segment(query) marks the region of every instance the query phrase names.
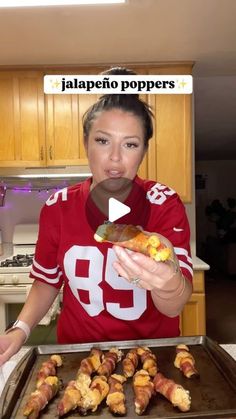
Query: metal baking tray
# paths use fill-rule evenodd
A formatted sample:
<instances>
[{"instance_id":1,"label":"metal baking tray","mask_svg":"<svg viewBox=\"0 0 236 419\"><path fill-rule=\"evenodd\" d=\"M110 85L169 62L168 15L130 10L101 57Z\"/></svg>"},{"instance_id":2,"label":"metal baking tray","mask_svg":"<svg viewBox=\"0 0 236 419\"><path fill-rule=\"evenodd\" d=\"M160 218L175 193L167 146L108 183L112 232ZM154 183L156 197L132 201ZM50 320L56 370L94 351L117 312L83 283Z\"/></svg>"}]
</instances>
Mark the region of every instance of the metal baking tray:
<instances>
[{"instance_id":1,"label":"metal baking tray","mask_svg":"<svg viewBox=\"0 0 236 419\"><path fill-rule=\"evenodd\" d=\"M31 392L35 390L36 375L41 363L48 359L50 354L57 353L63 356L64 365L58 369L58 375L65 387L69 380L74 379L82 359L89 355L91 347L97 347L106 351L115 345L125 353L130 349L140 345L150 347L157 357L159 369L167 377L173 379L190 391L192 402L190 412L182 413L161 395L156 395L152 398L148 407L142 418L164 418L168 419L175 418L221 418L225 417L236 418L236 362L215 342L205 336L196 336L194 337L183 337L164 339L108 342L70 345L48 345L32 347L13 371L8 380L2 394L0 401L0 419L24 419L23 408ZM191 352L195 358L197 368L200 374L199 378L188 379L182 375L181 371L173 366L175 355L175 345L183 343L189 346ZM134 409L132 383L132 378L125 385L127 412L127 418L139 418ZM40 415L40 419L53 419L57 418L56 407L64 389L59 393ZM114 417L103 402L96 412L87 416L93 419L104 417L106 419ZM78 413L74 412L66 416L67 419L78 417ZM121 362L117 365L116 373L122 373Z\"/></svg>"}]
</instances>

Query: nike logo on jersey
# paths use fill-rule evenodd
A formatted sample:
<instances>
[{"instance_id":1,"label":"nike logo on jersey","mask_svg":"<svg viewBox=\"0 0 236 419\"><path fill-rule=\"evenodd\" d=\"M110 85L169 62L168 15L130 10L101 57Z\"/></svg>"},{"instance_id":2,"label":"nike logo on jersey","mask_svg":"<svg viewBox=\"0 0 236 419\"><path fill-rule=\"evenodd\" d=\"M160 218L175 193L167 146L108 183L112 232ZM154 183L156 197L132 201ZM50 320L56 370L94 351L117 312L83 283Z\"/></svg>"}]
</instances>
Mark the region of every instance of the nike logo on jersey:
<instances>
[{"instance_id":1,"label":"nike logo on jersey","mask_svg":"<svg viewBox=\"0 0 236 419\"><path fill-rule=\"evenodd\" d=\"M174 227L173 230L173 231L178 232L182 232L185 231L181 228L178 228Z\"/></svg>"}]
</instances>

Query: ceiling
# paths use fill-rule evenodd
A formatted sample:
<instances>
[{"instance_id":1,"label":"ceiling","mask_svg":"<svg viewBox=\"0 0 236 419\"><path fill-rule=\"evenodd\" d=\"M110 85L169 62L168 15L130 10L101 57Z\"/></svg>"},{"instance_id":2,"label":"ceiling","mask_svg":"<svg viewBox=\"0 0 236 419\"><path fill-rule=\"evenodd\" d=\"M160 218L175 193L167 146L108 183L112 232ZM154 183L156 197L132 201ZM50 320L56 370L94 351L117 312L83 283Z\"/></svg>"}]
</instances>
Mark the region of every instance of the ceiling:
<instances>
[{"instance_id":1,"label":"ceiling","mask_svg":"<svg viewBox=\"0 0 236 419\"><path fill-rule=\"evenodd\" d=\"M47 7L10 9L0 9L0 66L30 66L45 65L110 63L108 64L127 63L190 61L195 62L193 71L194 79L195 129L196 159L236 159L236 0L128 0L126 5Z\"/></svg>"}]
</instances>

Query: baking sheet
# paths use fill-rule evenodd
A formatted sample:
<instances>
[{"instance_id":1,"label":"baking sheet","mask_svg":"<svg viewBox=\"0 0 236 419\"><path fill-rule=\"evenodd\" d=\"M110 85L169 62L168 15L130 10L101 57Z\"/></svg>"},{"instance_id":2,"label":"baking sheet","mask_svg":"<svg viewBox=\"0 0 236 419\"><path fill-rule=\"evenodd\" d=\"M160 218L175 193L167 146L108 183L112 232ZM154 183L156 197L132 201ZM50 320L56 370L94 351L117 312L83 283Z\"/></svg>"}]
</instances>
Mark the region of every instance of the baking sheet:
<instances>
[{"instance_id":1,"label":"baking sheet","mask_svg":"<svg viewBox=\"0 0 236 419\"><path fill-rule=\"evenodd\" d=\"M138 346L149 346L156 355L160 371L167 377L172 379L190 391L192 402L190 411L184 413L175 408L162 395L157 395L152 398L148 407L142 418L181 418L206 417L220 418L227 417L236 418L236 363L226 352L210 339L204 336L165 339L96 343L77 345L46 345L33 348L23 359L10 376L0 400L0 418L5 419L23 419L23 408L31 392L35 390L36 376L41 364L49 358L51 353L57 353L63 356L64 365L58 369L58 375L65 387L68 382L75 377L81 361L84 357L88 356L92 347L98 347L105 351L115 346L123 350L124 354L131 348ZM196 361L196 365L200 374L200 378L187 379L173 364L175 357L175 346L180 343L187 344ZM130 378L125 385L127 412L126 417L131 418L139 417L134 411L133 400L132 380ZM40 418L45 419L55 419L56 415L56 408L58 401L63 393L63 388L45 410L41 413ZM97 412L87 416L94 419L102 417L107 418L114 418L103 401ZM78 413L75 412L66 416L66 418L78 417ZM115 373L122 373L122 366L120 362Z\"/></svg>"}]
</instances>

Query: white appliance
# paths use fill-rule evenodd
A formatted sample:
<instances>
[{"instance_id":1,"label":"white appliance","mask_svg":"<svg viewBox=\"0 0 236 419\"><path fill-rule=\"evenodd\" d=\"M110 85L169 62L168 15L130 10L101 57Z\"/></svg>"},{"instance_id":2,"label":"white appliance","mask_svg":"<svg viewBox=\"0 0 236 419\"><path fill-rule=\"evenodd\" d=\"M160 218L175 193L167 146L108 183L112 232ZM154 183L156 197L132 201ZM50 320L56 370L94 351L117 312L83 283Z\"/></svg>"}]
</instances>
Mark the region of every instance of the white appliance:
<instances>
[{"instance_id":1,"label":"white appliance","mask_svg":"<svg viewBox=\"0 0 236 419\"><path fill-rule=\"evenodd\" d=\"M32 283L32 279L29 278L29 274L32 264L33 257L38 234L38 225L34 224L20 224L15 226L13 236L13 254L0 262L0 334L4 331L7 325L7 313L6 306L7 304L24 303L26 298L27 288Z\"/></svg>"},{"instance_id":2,"label":"white appliance","mask_svg":"<svg viewBox=\"0 0 236 419\"><path fill-rule=\"evenodd\" d=\"M29 277L29 274L31 267L33 259L38 232L38 225L34 224L20 224L15 226L13 236L13 254L0 262L0 285L18 285L32 283L32 281Z\"/></svg>"}]
</instances>

